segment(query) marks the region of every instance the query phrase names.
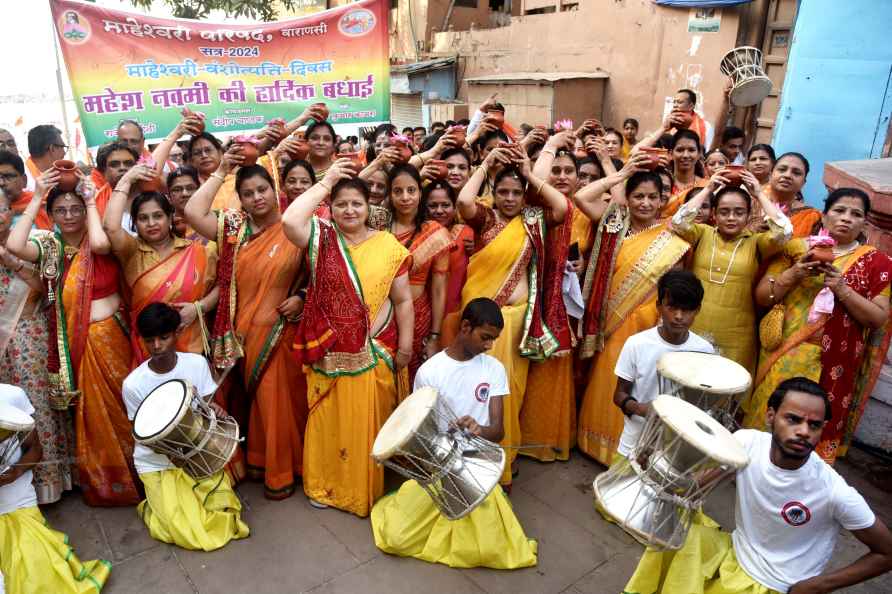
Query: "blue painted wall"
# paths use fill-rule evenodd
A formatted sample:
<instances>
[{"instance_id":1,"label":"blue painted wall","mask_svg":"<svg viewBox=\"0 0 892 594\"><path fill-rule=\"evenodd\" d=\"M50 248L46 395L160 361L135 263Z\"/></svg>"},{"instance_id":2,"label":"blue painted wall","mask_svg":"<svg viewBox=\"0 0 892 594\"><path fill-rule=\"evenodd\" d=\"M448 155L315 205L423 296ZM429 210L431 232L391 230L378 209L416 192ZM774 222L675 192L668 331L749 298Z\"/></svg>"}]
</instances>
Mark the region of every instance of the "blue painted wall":
<instances>
[{"instance_id":1,"label":"blue painted wall","mask_svg":"<svg viewBox=\"0 0 892 594\"><path fill-rule=\"evenodd\" d=\"M829 161L864 159L879 156L892 112L892 0L801 0L772 144L778 152L799 151L810 160L811 170L803 192L808 203L819 207L827 193L822 182L824 163Z\"/></svg>"},{"instance_id":2,"label":"blue painted wall","mask_svg":"<svg viewBox=\"0 0 892 594\"><path fill-rule=\"evenodd\" d=\"M455 71L451 68L444 68L444 69L422 72L415 74L409 74L409 85L412 92L422 92L422 102L427 102L430 92L437 92L439 99L454 99L456 91L455 80Z\"/></svg>"}]
</instances>

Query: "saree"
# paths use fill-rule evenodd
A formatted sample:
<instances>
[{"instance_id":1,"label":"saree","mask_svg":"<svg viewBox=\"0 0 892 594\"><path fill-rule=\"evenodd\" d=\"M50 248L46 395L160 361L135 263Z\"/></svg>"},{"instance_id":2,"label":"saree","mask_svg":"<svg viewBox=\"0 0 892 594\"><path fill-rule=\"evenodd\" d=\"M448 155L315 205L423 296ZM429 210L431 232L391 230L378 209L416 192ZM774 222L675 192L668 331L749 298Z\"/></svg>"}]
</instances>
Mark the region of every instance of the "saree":
<instances>
[{"instance_id":1,"label":"saree","mask_svg":"<svg viewBox=\"0 0 892 594\"><path fill-rule=\"evenodd\" d=\"M77 396L74 402L74 420L78 477L86 504L94 506L135 505L141 499L132 459L133 439L121 396L121 387L130 370L130 345L119 313L99 321L90 321L90 309L93 300L113 294L118 290L117 265L111 257L92 255L86 242L77 250L64 245L60 236L42 232L31 239L38 247L41 276L49 282L49 295L55 310L50 316L50 337L56 347L49 353L48 364L55 393Z\"/></svg>"},{"instance_id":2,"label":"saree","mask_svg":"<svg viewBox=\"0 0 892 594\"><path fill-rule=\"evenodd\" d=\"M614 372L616 362L627 337L655 326L659 319L656 303L657 282L663 274L677 265L689 248L688 243L670 232L665 224L659 224L627 237L629 218L625 209L617 206L609 209L600 225L594 251L586 275L583 293L586 304L585 316L581 323L581 357L595 356L579 415L577 437L578 448L608 467L616 451L623 428L623 414L613 401L617 378Z\"/></svg>"},{"instance_id":3,"label":"saree","mask_svg":"<svg viewBox=\"0 0 892 594\"><path fill-rule=\"evenodd\" d=\"M461 295L467 276L467 268L470 257L467 253L465 246L465 240L474 241L474 232L471 227L462 223L455 223L450 229L450 234L453 240L453 244L449 252L449 274L447 284L446 303L444 309L444 317L441 329L441 345L447 345L452 343L459 330L461 314Z\"/></svg>"},{"instance_id":4,"label":"saree","mask_svg":"<svg viewBox=\"0 0 892 594\"><path fill-rule=\"evenodd\" d=\"M208 246L175 237L172 254L160 261L157 251L140 240L135 240L127 253L118 255L124 269L125 279L131 289L131 327L135 329L137 318L144 308L152 302L173 303L193 303L201 299L212 289L216 274L216 245L212 243ZM176 342L176 351L202 354L205 350L207 330L202 316L197 316L195 321L180 334ZM130 335L136 366L146 360L149 355L142 341L135 332Z\"/></svg>"},{"instance_id":5,"label":"saree","mask_svg":"<svg viewBox=\"0 0 892 594\"><path fill-rule=\"evenodd\" d=\"M412 301L415 314L412 355L409 365L409 382L413 385L415 373L427 357L424 352L425 342L431 331L433 318L430 284L431 275L444 275L448 273L449 268L448 250L454 243L448 231L436 222L426 220L417 231L411 231L395 236L400 243L409 249L411 257L411 265L409 271L409 281L411 286L423 286L424 290Z\"/></svg>"},{"instance_id":6,"label":"saree","mask_svg":"<svg viewBox=\"0 0 892 594\"><path fill-rule=\"evenodd\" d=\"M358 245L349 246L333 225L314 217L309 251L310 279L306 304L295 346L298 360L306 365L309 412L304 453L304 492L312 499L362 517L368 516L374 501L384 493L384 470L369 455L377 433L397 404L397 383L406 381L405 374L394 370L393 355L396 349L396 326L389 295L393 280L408 271L409 253L390 233L377 232ZM373 323L383 319L382 328L375 333Z\"/></svg>"},{"instance_id":7,"label":"saree","mask_svg":"<svg viewBox=\"0 0 892 594\"><path fill-rule=\"evenodd\" d=\"M742 405L745 413L744 427L763 430L765 426L765 414L769 397L780 382L793 377L802 376L817 382L829 393L832 406L832 419L824 428L820 442L815 451L831 465L837 457L845 455L866 403L873 388L890 340L888 326L872 332L860 324L836 298L833 314L823 314L812 324L807 321L808 313L816 295L823 286L823 274L807 278L788 292L783 301L785 311L782 344L773 351L761 349L753 396ZM849 287L865 298L872 299L879 295L889 295L889 285L892 278L892 263L887 256L869 246L859 246L855 251L838 257L833 265L843 271L843 278ZM769 267L767 274L776 276L807 251L804 241L797 241L790 244L782 257L778 257Z\"/></svg>"},{"instance_id":8,"label":"saree","mask_svg":"<svg viewBox=\"0 0 892 594\"><path fill-rule=\"evenodd\" d=\"M811 235L814 228L822 219L822 213L817 209L807 206L800 197L788 202L780 202L772 190L770 185L766 184L762 190L762 195L776 204L779 208L793 223L793 238L803 238ZM758 200L753 200L748 227L754 231L763 231L764 212Z\"/></svg>"},{"instance_id":9,"label":"saree","mask_svg":"<svg viewBox=\"0 0 892 594\"><path fill-rule=\"evenodd\" d=\"M10 207L16 217L20 216L25 210L33 197L33 192L23 190L19 198L11 202ZM46 204L44 200L34 219L33 223L36 228L44 230L50 230L54 227L45 208Z\"/></svg>"},{"instance_id":10,"label":"saree","mask_svg":"<svg viewBox=\"0 0 892 594\"><path fill-rule=\"evenodd\" d=\"M236 418L247 419L247 462L249 475L264 481L265 496L277 500L290 496L295 490L295 476L302 472L303 436L307 415L305 378L299 367L292 363L289 348L295 324L286 321L275 309L299 287L303 271L302 251L286 238L280 221L258 233L252 231L247 215L242 211L224 211L219 214L217 245L223 246L217 280L221 292L215 322L215 367L222 368L238 365L246 398L238 398L230 405ZM220 327L229 328L226 338L216 334Z\"/></svg>"},{"instance_id":11,"label":"saree","mask_svg":"<svg viewBox=\"0 0 892 594\"><path fill-rule=\"evenodd\" d=\"M660 213L660 218L668 218L673 216L685 202L685 199L692 189L705 187L708 183L708 179L701 178L696 176L694 181L691 185L679 186L676 184L671 188L670 197L666 204L663 207Z\"/></svg>"}]
</instances>

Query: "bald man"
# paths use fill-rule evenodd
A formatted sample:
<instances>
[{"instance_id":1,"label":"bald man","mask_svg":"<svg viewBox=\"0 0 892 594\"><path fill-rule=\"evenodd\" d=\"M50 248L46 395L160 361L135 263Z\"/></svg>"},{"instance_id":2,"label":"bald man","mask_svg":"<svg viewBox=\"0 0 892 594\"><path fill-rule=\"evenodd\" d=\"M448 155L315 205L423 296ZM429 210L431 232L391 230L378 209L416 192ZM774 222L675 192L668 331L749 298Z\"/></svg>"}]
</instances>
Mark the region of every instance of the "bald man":
<instances>
[{"instance_id":1,"label":"bald man","mask_svg":"<svg viewBox=\"0 0 892 594\"><path fill-rule=\"evenodd\" d=\"M19 156L18 148L14 137L8 130L0 128L0 151L6 151Z\"/></svg>"}]
</instances>

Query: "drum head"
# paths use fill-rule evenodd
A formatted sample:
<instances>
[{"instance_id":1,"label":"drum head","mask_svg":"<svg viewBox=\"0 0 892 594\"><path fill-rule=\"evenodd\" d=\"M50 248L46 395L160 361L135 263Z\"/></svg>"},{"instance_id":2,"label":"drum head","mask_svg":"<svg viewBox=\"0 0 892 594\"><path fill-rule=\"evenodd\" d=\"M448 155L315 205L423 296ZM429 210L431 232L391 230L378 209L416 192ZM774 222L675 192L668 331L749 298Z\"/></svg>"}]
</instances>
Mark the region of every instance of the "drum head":
<instances>
[{"instance_id":1,"label":"drum head","mask_svg":"<svg viewBox=\"0 0 892 594\"><path fill-rule=\"evenodd\" d=\"M188 410L191 399L191 389L187 383L181 380L170 380L160 385L150 392L140 405L134 417L133 428L133 434L136 441L146 444L162 439L166 435L176 426Z\"/></svg>"},{"instance_id":2,"label":"drum head","mask_svg":"<svg viewBox=\"0 0 892 594\"><path fill-rule=\"evenodd\" d=\"M379 461L387 459L394 455L415 433L436 405L438 395L436 389L429 387L424 387L414 392L399 405L389 417L380 430L373 445L371 454L373 458Z\"/></svg>"},{"instance_id":3,"label":"drum head","mask_svg":"<svg viewBox=\"0 0 892 594\"><path fill-rule=\"evenodd\" d=\"M34 425L34 420L30 415L19 409L7 404L0 403L0 429L16 432L21 431L30 431Z\"/></svg>"},{"instance_id":4,"label":"drum head","mask_svg":"<svg viewBox=\"0 0 892 594\"><path fill-rule=\"evenodd\" d=\"M732 360L713 354L683 351L674 351L663 354L658 361L657 370L660 375L686 387L693 388L712 394L737 394L747 391L751 384L751 377L749 373L744 367Z\"/></svg>"},{"instance_id":5,"label":"drum head","mask_svg":"<svg viewBox=\"0 0 892 594\"><path fill-rule=\"evenodd\" d=\"M742 46L728 51L723 57L720 64L720 69L723 74L730 76L733 71L742 65L749 64L757 64L761 65L763 62L762 52L757 48L750 46Z\"/></svg>"},{"instance_id":6,"label":"drum head","mask_svg":"<svg viewBox=\"0 0 892 594\"><path fill-rule=\"evenodd\" d=\"M770 79L764 76L752 78L735 85L730 94L730 100L733 105L741 107L746 107L758 104L766 98L770 93L772 89L772 83Z\"/></svg>"},{"instance_id":7,"label":"drum head","mask_svg":"<svg viewBox=\"0 0 892 594\"><path fill-rule=\"evenodd\" d=\"M745 450L727 429L708 414L695 406L676 397L668 395L659 395L652 404L655 411L663 422L688 443L710 458L722 464L737 468L744 468L748 463L748 457Z\"/></svg>"}]
</instances>

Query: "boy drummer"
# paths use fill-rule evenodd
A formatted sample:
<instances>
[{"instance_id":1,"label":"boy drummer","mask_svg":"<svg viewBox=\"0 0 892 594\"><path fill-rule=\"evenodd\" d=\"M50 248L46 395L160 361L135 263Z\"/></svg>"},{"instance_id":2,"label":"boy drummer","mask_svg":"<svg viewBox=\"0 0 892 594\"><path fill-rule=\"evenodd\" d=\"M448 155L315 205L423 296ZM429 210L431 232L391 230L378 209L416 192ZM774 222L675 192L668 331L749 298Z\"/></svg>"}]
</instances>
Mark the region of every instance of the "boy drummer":
<instances>
[{"instance_id":1,"label":"boy drummer","mask_svg":"<svg viewBox=\"0 0 892 594\"><path fill-rule=\"evenodd\" d=\"M451 521L441 514L433 501L415 480L404 483L397 493L386 496L377 502L370 513L376 546L387 553L460 567L482 566L500 569L510 569L533 566L537 564L537 543L527 539L502 490L498 487L472 512L459 520ZM462 313L459 332L451 345L425 362L415 375L414 390L429 386L437 390L440 401L456 414L458 427L490 441L497 442L503 437L503 398L509 397L507 376L501 362L485 353L501 333L504 323L500 308L491 299L479 298L469 302Z\"/></svg>"},{"instance_id":2,"label":"boy drummer","mask_svg":"<svg viewBox=\"0 0 892 594\"><path fill-rule=\"evenodd\" d=\"M153 538L188 549L211 551L222 547L233 539L246 538L249 533L248 526L240 519L241 503L232 489L230 480L222 470L202 480L197 480L173 464L168 457L136 442L134 449L134 464L146 490L146 499L136 508ZM137 329L151 357L130 373L124 382L122 393L128 416L132 421L143 400L159 385L173 379L186 380L203 396L210 396L217 388L206 359L198 354L177 352L175 346L181 321L179 312L167 304L155 302L148 305L137 317ZM219 415L224 412L211 404Z\"/></svg>"}]
</instances>

